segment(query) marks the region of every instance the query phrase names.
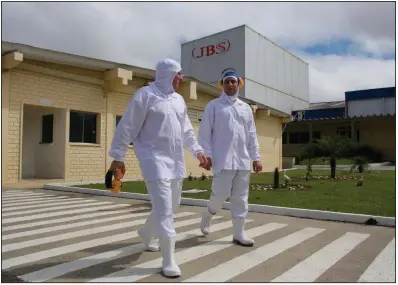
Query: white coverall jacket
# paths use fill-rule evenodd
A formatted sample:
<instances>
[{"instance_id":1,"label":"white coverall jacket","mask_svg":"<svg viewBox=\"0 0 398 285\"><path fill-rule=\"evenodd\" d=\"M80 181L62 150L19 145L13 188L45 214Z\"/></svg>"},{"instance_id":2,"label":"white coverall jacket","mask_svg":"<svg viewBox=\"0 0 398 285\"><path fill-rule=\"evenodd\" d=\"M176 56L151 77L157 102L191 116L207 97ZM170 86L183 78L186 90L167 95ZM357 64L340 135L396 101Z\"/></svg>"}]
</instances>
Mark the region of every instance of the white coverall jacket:
<instances>
[{"instance_id":1,"label":"white coverall jacket","mask_svg":"<svg viewBox=\"0 0 398 285\"><path fill-rule=\"evenodd\" d=\"M170 62L156 70L156 80L148 86L140 89L134 94L125 112L116 129L109 154L113 158L118 161L123 161L126 153L127 146L132 142L139 162L144 180L149 181L160 179L184 179L186 175L183 147L187 149L196 157L198 153L204 151L197 142L193 128L187 114L187 108L184 100L182 96L174 91L171 83L176 73L181 70L179 64L170 68Z\"/></svg>"},{"instance_id":2,"label":"white coverall jacket","mask_svg":"<svg viewBox=\"0 0 398 285\"><path fill-rule=\"evenodd\" d=\"M250 158L254 161L260 160L259 147L252 110L249 105L238 98L231 100L224 92L220 97L209 102L205 109L198 135L199 144L204 148L205 155L212 158L213 170L213 174L217 174L223 170L251 170L251 165Z\"/></svg>"}]
</instances>

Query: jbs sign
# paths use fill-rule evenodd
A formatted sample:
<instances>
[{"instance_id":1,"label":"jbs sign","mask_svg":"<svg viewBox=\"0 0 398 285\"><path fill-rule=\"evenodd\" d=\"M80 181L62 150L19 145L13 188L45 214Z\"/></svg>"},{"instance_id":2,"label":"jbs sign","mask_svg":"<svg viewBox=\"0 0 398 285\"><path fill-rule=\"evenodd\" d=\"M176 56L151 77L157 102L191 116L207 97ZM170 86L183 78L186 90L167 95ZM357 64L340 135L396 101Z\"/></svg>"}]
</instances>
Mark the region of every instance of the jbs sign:
<instances>
[{"instance_id":1,"label":"jbs sign","mask_svg":"<svg viewBox=\"0 0 398 285\"><path fill-rule=\"evenodd\" d=\"M204 46L197 48L193 48L192 53L192 57L196 58L197 59L204 57L208 57L214 55L219 55L225 53L229 50L231 45L229 40L225 40L217 44Z\"/></svg>"}]
</instances>

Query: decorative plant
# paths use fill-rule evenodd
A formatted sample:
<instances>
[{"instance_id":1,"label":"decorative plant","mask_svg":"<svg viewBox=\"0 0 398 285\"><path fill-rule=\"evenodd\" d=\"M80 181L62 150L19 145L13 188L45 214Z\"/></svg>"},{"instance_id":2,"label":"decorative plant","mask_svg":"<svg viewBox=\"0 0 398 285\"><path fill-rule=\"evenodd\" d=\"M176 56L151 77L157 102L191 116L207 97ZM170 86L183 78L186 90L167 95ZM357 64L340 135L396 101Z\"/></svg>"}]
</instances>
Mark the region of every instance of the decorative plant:
<instances>
[{"instance_id":1,"label":"decorative plant","mask_svg":"<svg viewBox=\"0 0 398 285\"><path fill-rule=\"evenodd\" d=\"M352 164L350 168L350 172L351 172L356 169L360 173L362 173L369 168L368 160L364 157L360 156L357 156L352 159Z\"/></svg>"}]
</instances>

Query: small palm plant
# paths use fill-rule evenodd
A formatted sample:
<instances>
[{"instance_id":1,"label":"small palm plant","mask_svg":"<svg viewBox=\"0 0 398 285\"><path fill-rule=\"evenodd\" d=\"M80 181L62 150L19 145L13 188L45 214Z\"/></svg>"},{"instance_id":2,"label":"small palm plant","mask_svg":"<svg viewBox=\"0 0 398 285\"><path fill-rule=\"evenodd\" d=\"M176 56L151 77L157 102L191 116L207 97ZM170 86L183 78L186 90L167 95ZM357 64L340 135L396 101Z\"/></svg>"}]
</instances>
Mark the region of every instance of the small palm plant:
<instances>
[{"instance_id":1,"label":"small palm plant","mask_svg":"<svg viewBox=\"0 0 398 285\"><path fill-rule=\"evenodd\" d=\"M365 157L361 156L357 156L352 159L352 164L350 168L350 172L356 170L360 173L362 173L369 168L368 160Z\"/></svg>"}]
</instances>

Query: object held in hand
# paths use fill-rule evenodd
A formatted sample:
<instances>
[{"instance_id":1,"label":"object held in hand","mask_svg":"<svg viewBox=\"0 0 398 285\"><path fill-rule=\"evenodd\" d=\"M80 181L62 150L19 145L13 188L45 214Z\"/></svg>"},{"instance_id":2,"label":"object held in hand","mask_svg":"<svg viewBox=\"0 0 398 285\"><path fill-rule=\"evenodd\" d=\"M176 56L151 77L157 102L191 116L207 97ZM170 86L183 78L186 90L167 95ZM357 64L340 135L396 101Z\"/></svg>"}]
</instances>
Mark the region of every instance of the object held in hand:
<instances>
[{"instance_id":1,"label":"object held in hand","mask_svg":"<svg viewBox=\"0 0 398 285\"><path fill-rule=\"evenodd\" d=\"M120 193L121 187L122 189L122 184L121 179L122 179L124 175L121 168L116 168L114 169L109 169L105 177L105 184L108 189L111 189L111 192L116 193Z\"/></svg>"}]
</instances>

